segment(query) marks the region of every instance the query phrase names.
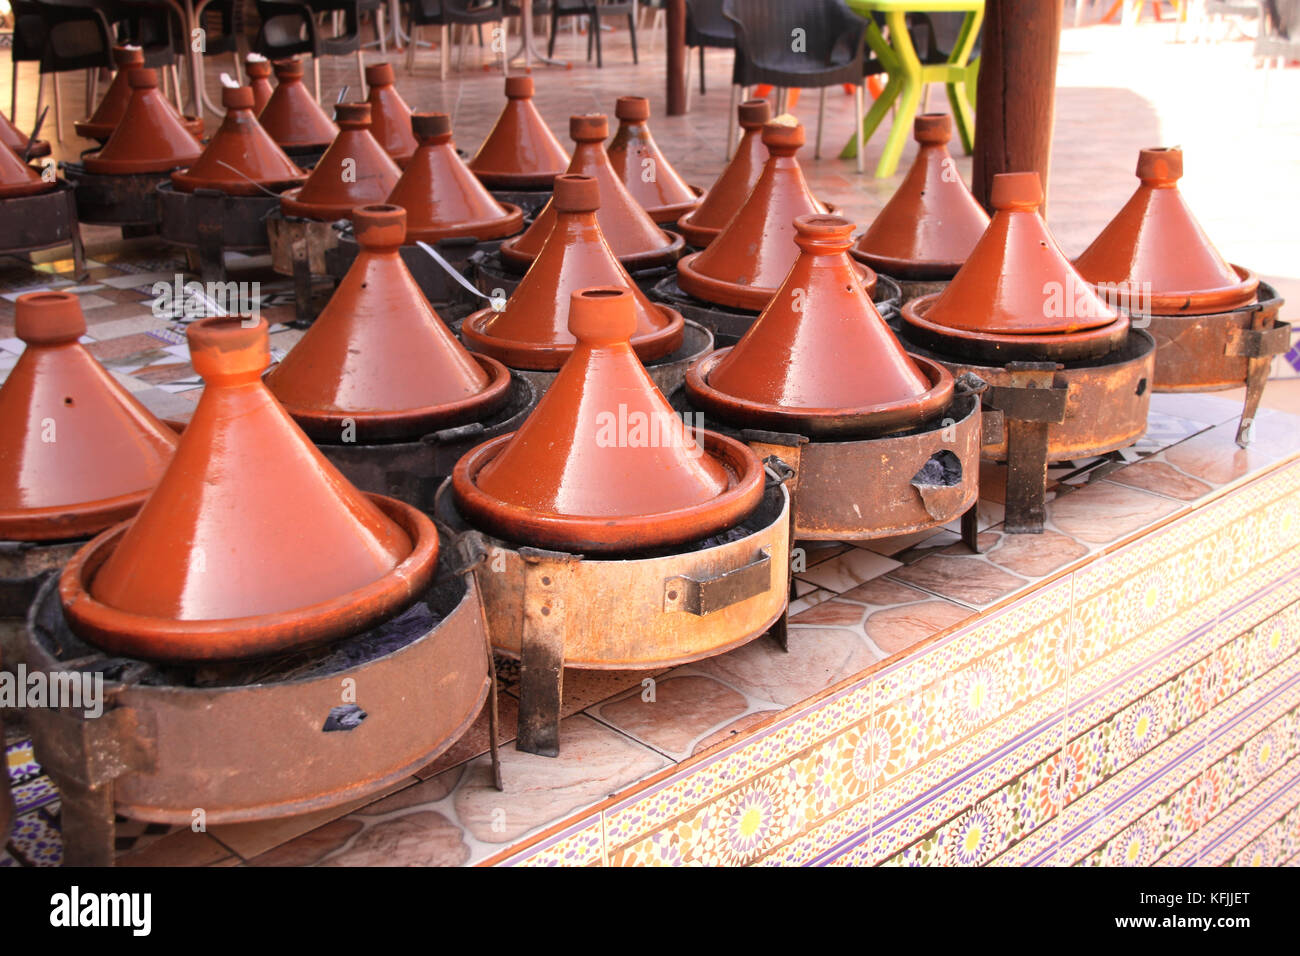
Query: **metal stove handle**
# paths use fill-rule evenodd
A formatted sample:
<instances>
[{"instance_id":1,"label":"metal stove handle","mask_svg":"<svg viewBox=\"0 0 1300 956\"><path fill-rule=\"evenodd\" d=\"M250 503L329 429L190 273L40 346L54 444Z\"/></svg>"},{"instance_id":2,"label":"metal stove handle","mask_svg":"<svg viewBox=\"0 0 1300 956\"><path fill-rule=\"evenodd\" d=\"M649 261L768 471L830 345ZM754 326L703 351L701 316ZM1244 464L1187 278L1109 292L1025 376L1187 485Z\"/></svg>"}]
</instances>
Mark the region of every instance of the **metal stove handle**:
<instances>
[{"instance_id":1,"label":"metal stove handle","mask_svg":"<svg viewBox=\"0 0 1300 956\"><path fill-rule=\"evenodd\" d=\"M704 578L683 575L666 579L664 586L664 612L682 611L698 616L704 616L732 606L769 590L771 581L771 559L768 549L762 549L758 557L742 567Z\"/></svg>"}]
</instances>

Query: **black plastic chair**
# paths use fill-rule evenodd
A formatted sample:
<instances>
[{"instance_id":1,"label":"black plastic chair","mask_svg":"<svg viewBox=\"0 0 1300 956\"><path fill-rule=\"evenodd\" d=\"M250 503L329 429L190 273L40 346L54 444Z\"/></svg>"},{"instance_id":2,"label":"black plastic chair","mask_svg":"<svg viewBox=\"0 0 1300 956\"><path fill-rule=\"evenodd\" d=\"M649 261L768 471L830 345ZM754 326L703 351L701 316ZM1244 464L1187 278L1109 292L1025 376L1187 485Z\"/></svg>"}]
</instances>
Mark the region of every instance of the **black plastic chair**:
<instances>
[{"instance_id":1,"label":"black plastic chair","mask_svg":"<svg viewBox=\"0 0 1300 956\"><path fill-rule=\"evenodd\" d=\"M633 59L634 64L639 64L634 8L635 4L631 2L616 2L612 0L553 0L551 11L551 31L548 46L548 56L553 56L559 20L564 17L585 16L589 17L587 60L592 58L593 40L598 69L603 66L601 35L601 17L626 15L628 21Z\"/></svg>"},{"instance_id":2,"label":"black plastic chair","mask_svg":"<svg viewBox=\"0 0 1300 956\"><path fill-rule=\"evenodd\" d=\"M722 14L723 0L686 0L687 12L685 42L688 49L699 48L699 85L701 94L706 94L705 75L705 47L735 50L735 32L733 23ZM688 53L686 65L686 111L690 110L690 58Z\"/></svg>"},{"instance_id":3,"label":"black plastic chair","mask_svg":"<svg viewBox=\"0 0 1300 956\"><path fill-rule=\"evenodd\" d=\"M820 92L815 157L820 158L826 87L848 84L855 86L855 117L863 115L865 63L865 21L851 12L842 0L812 0L798 4L783 0L723 0L723 15L735 25L736 47L729 116L734 116L739 89L760 83L770 84L779 89L778 108L784 105L784 91L790 88L818 88ZM736 135L736 123L729 123L727 157L731 155ZM861 126L858 122L858 173L863 171Z\"/></svg>"},{"instance_id":4,"label":"black plastic chair","mask_svg":"<svg viewBox=\"0 0 1300 956\"><path fill-rule=\"evenodd\" d=\"M178 65L180 58L188 54L190 40L184 34L179 14L175 8L155 0L92 0L112 21L116 29L118 43L128 43L142 48L145 67L159 69L164 83L164 93L170 92L173 102L179 110L181 106ZM92 91L88 96L88 101L94 99Z\"/></svg>"},{"instance_id":5,"label":"black plastic chair","mask_svg":"<svg viewBox=\"0 0 1300 956\"><path fill-rule=\"evenodd\" d=\"M312 56L316 100L320 102L320 57L337 56L355 53L357 61L359 99L364 97L365 87L363 54L360 41L360 12L358 0L256 0L256 5L262 24L252 46L255 51L273 60L305 54ZM318 22L318 14L343 13L343 30L336 34L326 34Z\"/></svg>"},{"instance_id":6,"label":"black plastic chair","mask_svg":"<svg viewBox=\"0 0 1300 956\"><path fill-rule=\"evenodd\" d=\"M46 74L54 74L54 102L56 139L62 143L61 99L59 73L85 69L112 68L113 35L109 20L102 10L88 4L58 3L47 0L11 0L14 22L12 45L12 89L10 118L17 125L16 107L18 62L39 62L39 78L35 116L40 116Z\"/></svg>"},{"instance_id":7,"label":"black plastic chair","mask_svg":"<svg viewBox=\"0 0 1300 956\"><path fill-rule=\"evenodd\" d=\"M478 27L480 44L482 44L482 24L500 22L502 27L501 48L503 73L508 55L507 17L513 14L505 8L502 0L406 0L410 26L410 38L406 67L408 72L414 69L417 45L416 29L425 26L438 26L440 33L440 77L447 80L449 62L448 54L451 26ZM463 65L464 48L462 44L460 56Z\"/></svg>"}]
</instances>

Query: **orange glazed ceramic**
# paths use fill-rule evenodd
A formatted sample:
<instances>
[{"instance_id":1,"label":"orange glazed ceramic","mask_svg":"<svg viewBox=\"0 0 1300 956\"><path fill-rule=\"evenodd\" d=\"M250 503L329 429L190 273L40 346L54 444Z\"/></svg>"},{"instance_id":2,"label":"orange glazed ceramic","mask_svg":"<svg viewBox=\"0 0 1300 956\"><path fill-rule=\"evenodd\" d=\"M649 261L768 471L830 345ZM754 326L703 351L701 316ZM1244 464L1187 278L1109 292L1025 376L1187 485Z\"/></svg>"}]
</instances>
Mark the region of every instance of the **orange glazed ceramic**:
<instances>
[{"instance_id":1,"label":"orange glazed ceramic","mask_svg":"<svg viewBox=\"0 0 1300 956\"><path fill-rule=\"evenodd\" d=\"M638 96L624 96L617 99L615 114L620 126L606 149L612 167L634 198L657 224L672 224L700 203L700 193L686 183L659 149L648 126L650 112L649 99Z\"/></svg>"},{"instance_id":2,"label":"orange glazed ceramic","mask_svg":"<svg viewBox=\"0 0 1300 956\"><path fill-rule=\"evenodd\" d=\"M271 62L257 54L250 54L245 61L245 67L248 77L250 86L254 94L254 104L253 109L255 114L260 114L272 97L274 88L270 80L272 73Z\"/></svg>"},{"instance_id":3,"label":"orange glazed ceramic","mask_svg":"<svg viewBox=\"0 0 1300 956\"><path fill-rule=\"evenodd\" d=\"M74 128L78 136L103 142L108 139L121 121L131 97L129 78L131 71L144 67L144 57L142 48L135 46L114 46L112 55L116 68L116 72L100 103L90 118L74 122ZM201 138L204 132L204 123L200 117L185 116L180 117L186 128L196 137ZM163 98L163 102L174 115L180 116L170 101Z\"/></svg>"},{"instance_id":4,"label":"orange glazed ceramic","mask_svg":"<svg viewBox=\"0 0 1300 956\"><path fill-rule=\"evenodd\" d=\"M744 131L735 154L722 173L696 208L682 216L678 221L677 228L691 246L703 249L718 235L742 206L760 177L769 154L762 141L761 130L771 118L771 107L767 100L756 99L743 102L738 108L738 121Z\"/></svg>"},{"instance_id":5,"label":"orange glazed ceramic","mask_svg":"<svg viewBox=\"0 0 1300 956\"><path fill-rule=\"evenodd\" d=\"M555 176L565 171L570 163L570 156L547 126L533 103L534 82L531 76L516 75L505 78L506 104L489 134L468 165L484 185L494 189L542 189L550 187Z\"/></svg>"},{"instance_id":6,"label":"orange glazed ceramic","mask_svg":"<svg viewBox=\"0 0 1300 956\"><path fill-rule=\"evenodd\" d=\"M286 191L281 197L281 209L284 215L326 221L332 221L349 217L356 206L385 202L401 175L401 170L370 133L370 104L362 102L338 104L335 111L341 131L313 169L303 186Z\"/></svg>"},{"instance_id":7,"label":"orange glazed ceramic","mask_svg":"<svg viewBox=\"0 0 1300 956\"><path fill-rule=\"evenodd\" d=\"M179 167L188 167L199 157L202 148L198 140L171 108L157 88L157 72L151 69L136 68L128 71L131 96L121 120L100 150L85 157L84 166L89 173L109 175L128 175L166 172Z\"/></svg>"},{"instance_id":8,"label":"orange glazed ceramic","mask_svg":"<svg viewBox=\"0 0 1300 956\"><path fill-rule=\"evenodd\" d=\"M417 139L411 128L411 117L412 111L396 89L394 70L390 63L384 62L365 66L365 77L369 92L368 101L371 106L371 133L380 144L401 167L405 168L417 147Z\"/></svg>"},{"instance_id":9,"label":"orange glazed ceramic","mask_svg":"<svg viewBox=\"0 0 1300 956\"><path fill-rule=\"evenodd\" d=\"M222 101L227 111L225 118L197 161L188 169L171 173L171 179L176 188L184 192L191 192L198 188L215 189L230 195L259 195L264 188L273 191L302 183L306 176L260 126L253 112L254 92L251 87L227 88L222 89Z\"/></svg>"},{"instance_id":10,"label":"orange glazed ceramic","mask_svg":"<svg viewBox=\"0 0 1300 956\"><path fill-rule=\"evenodd\" d=\"M333 142L339 130L303 84L304 67L301 61L295 58L273 62L277 83L271 98L258 114L259 122L279 145L285 150L300 150L323 149Z\"/></svg>"}]
</instances>

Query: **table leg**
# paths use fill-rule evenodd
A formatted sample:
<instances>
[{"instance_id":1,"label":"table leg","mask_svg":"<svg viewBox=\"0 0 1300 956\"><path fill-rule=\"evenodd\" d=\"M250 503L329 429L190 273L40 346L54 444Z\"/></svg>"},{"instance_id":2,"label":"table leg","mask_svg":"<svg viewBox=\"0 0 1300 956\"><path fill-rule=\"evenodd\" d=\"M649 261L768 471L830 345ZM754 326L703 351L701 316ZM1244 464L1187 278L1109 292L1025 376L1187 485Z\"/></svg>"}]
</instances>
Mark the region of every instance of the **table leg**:
<instances>
[{"instance_id":1,"label":"table leg","mask_svg":"<svg viewBox=\"0 0 1300 956\"><path fill-rule=\"evenodd\" d=\"M899 94L903 86L901 61L894 50L885 40L877 22L873 18L868 20L865 37L867 43L885 68L888 79L884 88L862 121L862 138L863 144L870 138ZM841 159L855 158L858 149L857 136L851 137L839 155Z\"/></svg>"},{"instance_id":2,"label":"table leg","mask_svg":"<svg viewBox=\"0 0 1300 956\"><path fill-rule=\"evenodd\" d=\"M969 155L973 151L974 131L973 107L969 97L969 92L977 78L978 65L969 65L968 61L983 19L983 9L967 12L960 34L949 57L949 70L954 78L946 84L947 92L953 115L964 150Z\"/></svg>"}]
</instances>

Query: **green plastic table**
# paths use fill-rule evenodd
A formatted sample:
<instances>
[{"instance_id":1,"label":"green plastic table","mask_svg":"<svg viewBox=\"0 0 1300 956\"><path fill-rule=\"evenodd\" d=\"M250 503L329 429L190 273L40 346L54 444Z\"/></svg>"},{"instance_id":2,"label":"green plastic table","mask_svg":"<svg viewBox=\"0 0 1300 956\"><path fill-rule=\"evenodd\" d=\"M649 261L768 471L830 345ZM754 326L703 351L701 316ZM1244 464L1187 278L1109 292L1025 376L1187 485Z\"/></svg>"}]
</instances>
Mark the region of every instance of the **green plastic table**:
<instances>
[{"instance_id":1,"label":"green plastic table","mask_svg":"<svg viewBox=\"0 0 1300 956\"><path fill-rule=\"evenodd\" d=\"M847 0L847 6L867 20L866 41L885 68L888 78L885 88L863 119L863 143L867 141L879 125L894 102L898 101L898 111L875 172L877 178L890 177L896 171L907 136L911 130L925 84L939 81L945 84L957 128L965 151L970 154L973 144L973 120L971 103L978 65L968 61L984 15L985 0ZM906 14L918 12L966 12L961 32L946 63L923 65L912 44L905 20ZM855 158L857 151L856 136L851 138L840 154L842 158ZM889 41L885 38L874 14L882 14L889 29Z\"/></svg>"}]
</instances>

